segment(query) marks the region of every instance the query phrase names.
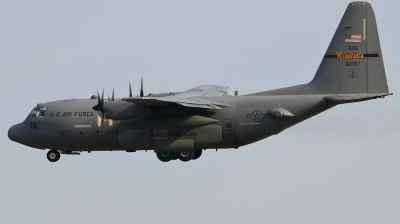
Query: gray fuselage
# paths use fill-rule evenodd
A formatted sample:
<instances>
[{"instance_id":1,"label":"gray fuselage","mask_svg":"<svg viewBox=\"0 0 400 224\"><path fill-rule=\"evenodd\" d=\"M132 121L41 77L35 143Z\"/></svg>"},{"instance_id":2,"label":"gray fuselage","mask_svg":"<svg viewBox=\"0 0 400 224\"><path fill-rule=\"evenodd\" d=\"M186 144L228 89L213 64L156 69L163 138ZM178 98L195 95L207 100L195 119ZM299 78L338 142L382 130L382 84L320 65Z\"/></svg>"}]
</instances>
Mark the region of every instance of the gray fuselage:
<instances>
[{"instance_id":1,"label":"gray fuselage","mask_svg":"<svg viewBox=\"0 0 400 224\"><path fill-rule=\"evenodd\" d=\"M130 151L141 150L153 150L155 142L162 140L193 140L195 149L237 148L266 138L336 105L323 98L327 95L289 96L281 96L235 96L213 97L213 101L227 103L234 106L216 110L207 110L177 106L173 107L157 107L152 116L161 116L167 118L172 114L191 115L198 115L214 119L219 122L192 129L172 130L137 130L127 129L119 125L119 121L105 119L103 125L98 126L98 113L91 108L98 102L94 99L77 99L56 101L40 104L46 110L44 116L36 116L32 113L21 123L14 126L10 129L11 137L21 144L40 149L53 149L65 151L89 151L122 150ZM287 118L280 118L269 112L275 108L290 111L294 116ZM121 139L125 143L120 145Z\"/></svg>"}]
</instances>

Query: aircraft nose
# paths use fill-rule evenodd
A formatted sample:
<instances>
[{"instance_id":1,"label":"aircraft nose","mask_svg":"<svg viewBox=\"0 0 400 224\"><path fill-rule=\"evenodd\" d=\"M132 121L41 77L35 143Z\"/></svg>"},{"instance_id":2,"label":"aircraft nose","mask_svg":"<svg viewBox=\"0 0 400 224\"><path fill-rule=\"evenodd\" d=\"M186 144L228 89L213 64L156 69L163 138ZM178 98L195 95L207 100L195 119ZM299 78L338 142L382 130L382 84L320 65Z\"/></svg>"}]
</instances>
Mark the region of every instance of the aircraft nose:
<instances>
[{"instance_id":1,"label":"aircraft nose","mask_svg":"<svg viewBox=\"0 0 400 224\"><path fill-rule=\"evenodd\" d=\"M18 124L17 124L11 127L8 132L8 136L10 140L20 143L23 143L25 141L26 137L26 132L22 123Z\"/></svg>"}]
</instances>

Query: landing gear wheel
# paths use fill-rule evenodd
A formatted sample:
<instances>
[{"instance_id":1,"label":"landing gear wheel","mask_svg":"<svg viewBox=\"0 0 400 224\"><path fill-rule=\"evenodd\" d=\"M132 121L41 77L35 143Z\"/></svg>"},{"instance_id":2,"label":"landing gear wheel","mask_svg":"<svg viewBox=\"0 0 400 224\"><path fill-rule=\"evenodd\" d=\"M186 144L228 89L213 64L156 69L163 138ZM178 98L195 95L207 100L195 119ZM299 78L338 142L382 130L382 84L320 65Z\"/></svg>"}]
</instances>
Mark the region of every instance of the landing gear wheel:
<instances>
[{"instance_id":1,"label":"landing gear wheel","mask_svg":"<svg viewBox=\"0 0 400 224\"><path fill-rule=\"evenodd\" d=\"M195 152L193 151L187 151L183 152L180 152L179 155L178 154L180 160L184 162L190 161L194 156Z\"/></svg>"},{"instance_id":2,"label":"landing gear wheel","mask_svg":"<svg viewBox=\"0 0 400 224\"><path fill-rule=\"evenodd\" d=\"M172 160L177 160L179 157L179 153L173 153Z\"/></svg>"},{"instance_id":3,"label":"landing gear wheel","mask_svg":"<svg viewBox=\"0 0 400 224\"><path fill-rule=\"evenodd\" d=\"M195 160L199 158L202 154L202 149L198 149L200 150L196 150L194 154L194 158L193 156L192 160Z\"/></svg>"},{"instance_id":4,"label":"landing gear wheel","mask_svg":"<svg viewBox=\"0 0 400 224\"><path fill-rule=\"evenodd\" d=\"M60 158L60 154L58 150L50 150L47 154L47 159L51 162L57 162Z\"/></svg>"},{"instance_id":5,"label":"landing gear wheel","mask_svg":"<svg viewBox=\"0 0 400 224\"><path fill-rule=\"evenodd\" d=\"M157 153L157 156L160 161L164 162L168 162L173 158L173 154L169 152L163 152L161 153Z\"/></svg>"}]
</instances>

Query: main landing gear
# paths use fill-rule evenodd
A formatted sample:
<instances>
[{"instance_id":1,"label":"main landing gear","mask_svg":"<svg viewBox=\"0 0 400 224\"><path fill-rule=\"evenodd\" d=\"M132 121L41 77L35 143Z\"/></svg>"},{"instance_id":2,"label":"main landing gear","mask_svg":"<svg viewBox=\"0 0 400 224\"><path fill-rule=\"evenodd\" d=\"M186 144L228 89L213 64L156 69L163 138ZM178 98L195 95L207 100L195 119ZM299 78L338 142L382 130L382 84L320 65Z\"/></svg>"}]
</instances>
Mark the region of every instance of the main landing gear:
<instances>
[{"instance_id":1,"label":"main landing gear","mask_svg":"<svg viewBox=\"0 0 400 224\"><path fill-rule=\"evenodd\" d=\"M200 150L191 151L177 152L176 153L172 152L167 152L157 153L157 156L160 161L165 162L169 162L169 161L178 159L184 162L190 161L191 160L195 160L199 158L202 154L202 149L198 149Z\"/></svg>"},{"instance_id":2,"label":"main landing gear","mask_svg":"<svg viewBox=\"0 0 400 224\"><path fill-rule=\"evenodd\" d=\"M169 152L157 153L157 156L160 161L164 162L168 162L172 160L176 160L178 159L184 162L187 162L191 160L195 160L199 158L202 154L202 149L199 149L194 151L174 152ZM57 150L52 149L54 150L50 150L47 154L47 159L51 162L57 162L60 158L60 152ZM63 154L77 154L79 155L79 153L68 152L66 153L64 150Z\"/></svg>"},{"instance_id":3,"label":"main landing gear","mask_svg":"<svg viewBox=\"0 0 400 224\"><path fill-rule=\"evenodd\" d=\"M51 162L57 162L60 158L60 152L57 150L50 150L47 154L47 159Z\"/></svg>"}]
</instances>

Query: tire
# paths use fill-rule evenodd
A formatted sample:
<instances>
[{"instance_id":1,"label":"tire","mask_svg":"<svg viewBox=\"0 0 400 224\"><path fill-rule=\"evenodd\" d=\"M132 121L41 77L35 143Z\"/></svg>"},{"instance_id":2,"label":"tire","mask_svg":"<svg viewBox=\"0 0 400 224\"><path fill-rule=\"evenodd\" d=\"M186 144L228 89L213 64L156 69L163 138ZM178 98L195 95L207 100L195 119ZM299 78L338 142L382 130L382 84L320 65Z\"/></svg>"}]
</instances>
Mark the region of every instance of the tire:
<instances>
[{"instance_id":1,"label":"tire","mask_svg":"<svg viewBox=\"0 0 400 224\"><path fill-rule=\"evenodd\" d=\"M199 158L202 154L202 149L198 149L200 150L195 150L194 157L193 156L192 160L195 160Z\"/></svg>"},{"instance_id":2,"label":"tire","mask_svg":"<svg viewBox=\"0 0 400 224\"><path fill-rule=\"evenodd\" d=\"M60 154L58 150L50 150L47 154L47 159L51 162L57 162L60 158Z\"/></svg>"},{"instance_id":3,"label":"tire","mask_svg":"<svg viewBox=\"0 0 400 224\"><path fill-rule=\"evenodd\" d=\"M157 153L157 156L160 161L164 162L168 162L172 159L173 155L172 153L168 152L165 152L161 153Z\"/></svg>"},{"instance_id":4,"label":"tire","mask_svg":"<svg viewBox=\"0 0 400 224\"><path fill-rule=\"evenodd\" d=\"M173 153L172 160L177 160L179 157L179 153Z\"/></svg>"},{"instance_id":5,"label":"tire","mask_svg":"<svg viewBox=\"0 0 400 224\"><path fill-rule=\"evenodd\" d=\"M194 156L195 152L193 151L188 151L184 152L179 152L179 159L184 162L190 161Z\"/></svg>"}]
</instances>

